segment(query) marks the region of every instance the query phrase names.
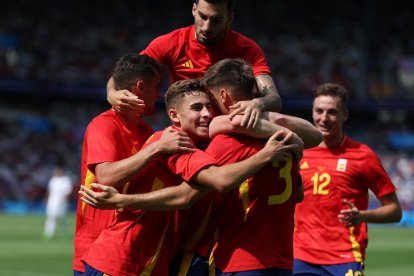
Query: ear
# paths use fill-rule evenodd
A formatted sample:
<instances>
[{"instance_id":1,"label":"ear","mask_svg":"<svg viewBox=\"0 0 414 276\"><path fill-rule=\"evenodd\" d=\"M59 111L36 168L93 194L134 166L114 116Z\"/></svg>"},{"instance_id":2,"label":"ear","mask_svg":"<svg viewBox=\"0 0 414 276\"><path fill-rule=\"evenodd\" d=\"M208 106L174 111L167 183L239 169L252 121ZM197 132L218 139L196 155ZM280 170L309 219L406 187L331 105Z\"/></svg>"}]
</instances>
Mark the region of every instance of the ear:
<instances>
[{"instance_id":1,"label":"ear","mask_svg":"<svg viewBox=\"0 0 414 276\"><path fill-rule=\"evenodd\" d=\"M344 120L345 122L348 118L349 113L348 110L345 110L344 113Z\"/></svg>"},{"instance_id":2,"label":"ear","mask_svg":"<svg viewBox=\"0 0 414 276\"><path fill-rule=\"evenodd\" d=\"M142 80L138 80L140 81L137 81L133 87L132 91L131 92L140 97L143 95L144 87L145 86L143 81Z\"/></svg>"},{"instance_id":3,"label":"ear","mask_svg":"<svg viewBox=\"0 0 414 276\"><path fill-rule=\"evenodd\" d=\"M234 12L231 12L231 13L228 18L228 25L229 27L232 22L234 18Z\"/></svg>"},{"instance_id":4,"label":"ear","mask_svg":"<svg viewBox=\"0 0 414 276\"><path fill-rule=\"evenodd\" d=\"M228 99L229 95L226 89L222 88L223 89L220 89L219 93L220 97L220 101L223 103L225 103Z\"/></svg>"},{"instance_id":5,"label":"ear","mask_svg":"<svg viewBox=\"0 0 414 276\"><path fill-rule=\"evenodd\" d=\"M170 119L173 123L176 126L180 126L180 120L179 115L176 109L172 108L168 110L168 115Z\"/></svg>"},{"instance_id":6,"label":"ear","mask_svg":"<svg viewBox=\"0 0 414 276\"><path fill-rule=\"evenodd\" d=\"M192 12L193 17L195 18L196 16L197 7L196 3L193 3Z\"/></svg>"}]
</instances>

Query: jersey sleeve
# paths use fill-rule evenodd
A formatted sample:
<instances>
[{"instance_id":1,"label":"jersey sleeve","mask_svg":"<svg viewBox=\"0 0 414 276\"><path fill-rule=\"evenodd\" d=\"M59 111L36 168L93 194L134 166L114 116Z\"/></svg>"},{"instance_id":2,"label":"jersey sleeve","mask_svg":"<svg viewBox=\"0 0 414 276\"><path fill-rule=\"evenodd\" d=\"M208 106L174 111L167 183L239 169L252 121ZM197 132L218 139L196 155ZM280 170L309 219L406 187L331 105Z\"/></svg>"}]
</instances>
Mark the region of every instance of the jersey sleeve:
<instances>
[{"instance_id":1,"label":"jersey sleeve","mask_svg":"<svg viewBox=\"0 0 414 276\"><path fill-rule=\"evenodd\" d=\"M246 146L247 142L244 144L245 139L249 139L249 137L244 135L232 134L225 135L221 134L214 137L205 152L216 159L219 165L234 163L247 158L250 154L250 148ZM235 139L234 136L238 136L239 139Z\"/></svg>"},{"instance_id":2,"label":"jersey sleeve","mask_svg":"<svg viewBox=\"0 0 414 276\"><path fill-rule=\"evenodd\" d=\"M91 165L100 163L105 162L113 162L118 160L117 155L116 140L117 142L117 133L118 131L116 125L113 121L102 118L96 117L89 125L85 137L87 144L88 144L86 156L87 156L87 163L88 167Z\"/></svg>"},{"instance_id":3,"label":"jersey sleeve","mask_svg":"<svg viewBox=\"0 0 414 276\"><path fill-rule=\"evenodd\" d=\"M379 198L383 196L387 195L396 191L396 187L393 184L389 176L383 167L380 160L376 154L368 147L366 150L367 157L366 158L367 162L365 162L366 166L363 166L368 170L367 173L368 177L367 182L369 187L375 195Z\"/></svg>"},{"instance_id":4,"label":"jersey sleeve","mask_svg":"<svg viewBox=\"0 0 414 276\"><path fill-rule=\"evenodd\" d=\"M196 148L196 151L192 153L177 152L177 153L160 157L160 161L167 166L169 170L178 175L187 182L191 180L192 177L202 169L207 166L212 165L217 165L217 161L213 157L202 151ZM150 144L160 139L162 135L165 130L154 133L147 141L143 147L146 147Z\"/></svg>"},{"instance_id":5,"label":"jersey sleeve","mask_svg":"<svg viewBox=\"0 0 414 276\"><path fill-rule=\"evenodd\" d=\"M254 76L256 77L263 74L267 75L271 75L270 67L267 64L267 62L264 54L261 48L255 43L255 46L252 51L251 56L252 61L249 62L251 63L253 70Z\"/></svg>"},{"instance_id":6,"label":"jersey sleeve","mask_svg":"<svg viewBox=\"0 0 414 276\"><path fill-rule=\"evenodd\" d=\"M267 75L271 75L271 71L269 66L268 66L266 58L264 52L256 42L248 38L246 38L246 44L248 44L245 48L246 50L241 53L243 59L244 59L249 63L252 65L254 76L256 77L263 74Z\"/></svg>"},{"instance_id":7,"label":"jersey sleeve","mask_svg":"<svg viewBox=\"0 0 414 276\"><path fill-rule=\"evenodd\" d=\"M167 38L167 35L164 35L157 37L149 43L147 47L139 53L141 54L145 54L153 58L162 64L169 64L170 62L169 58L168 57L168 50L166 46L170 44Z\"/></svg>"},{"instance_id":8,"label":"jersey sleeve","mask_svg":"<svg viewBox=\"0 0 414 276\"><path fill-rule=\"evenodd\" d=\"M207 166L213 165L217 165L217 161L213 157L206 153L202 151L197 149L195 153L179 153L171 155L167 160L167 164L170 170L179 175L186 181L189 182L194 175Z\"/></svg>"}]
</instances>

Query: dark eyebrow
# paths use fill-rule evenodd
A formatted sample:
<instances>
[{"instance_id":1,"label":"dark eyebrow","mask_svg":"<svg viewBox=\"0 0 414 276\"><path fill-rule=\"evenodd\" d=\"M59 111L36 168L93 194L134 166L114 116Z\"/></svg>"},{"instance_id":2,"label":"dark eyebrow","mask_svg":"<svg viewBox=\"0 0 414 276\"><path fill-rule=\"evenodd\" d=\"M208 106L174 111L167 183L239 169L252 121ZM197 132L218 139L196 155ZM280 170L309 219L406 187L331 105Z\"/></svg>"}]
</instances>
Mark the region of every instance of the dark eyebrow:
<instances>
[{"instance_id":1,"label":"dark eyebrow","mask_svg":"<svg viewBox=\"0 0 414 276\"><path fill-rule=\"evenodd\" d=\"M212 17L211 18L211 19L216 20L220 20L224 18L223 16L214 16ZM208 16L203 13L199 11L198 10L198 15L199 13L200 17L206 17Z\"/></svg>"}]
</instances>

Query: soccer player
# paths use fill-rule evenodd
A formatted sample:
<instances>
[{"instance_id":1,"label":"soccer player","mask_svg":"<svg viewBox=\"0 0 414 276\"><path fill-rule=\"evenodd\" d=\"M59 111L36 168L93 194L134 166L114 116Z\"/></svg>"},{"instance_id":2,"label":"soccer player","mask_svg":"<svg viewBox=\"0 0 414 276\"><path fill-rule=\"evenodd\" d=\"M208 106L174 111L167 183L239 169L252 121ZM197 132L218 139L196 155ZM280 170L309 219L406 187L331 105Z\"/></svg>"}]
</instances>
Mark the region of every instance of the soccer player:
<instances>
[{"instance_id":1,"label":"soccer player","mask_svg":"<svg viewBox=\"0 0 414 276\"><path fill-rule=\"evenodd\" d=\"M73 186L70 177L66 175L62 166L58 166L53 170L53 175L50 179L48 185L46 199L46 219L44 229L44 234L43 234L46 239L50 239L54 236L56 228L57 220L60 219L62 228L66 230L67 226L67 220L66 216L67 214L69 197L72 192Z\"/></svg>"},{"instance_id":2,"label":"soccer player","mask_svg":"<svg viewBox=\"0 0 414 276\"><path fill-rule=\"evenodd\" d=\"M168 263L175 253L182 230L176 229L183 225L173 223L173 212L155 212L141 210L131 211L127 210L118 214L115 222L101 233L84 257L87 269L87 275L100 275L104 273L112 275L168 275ZM165 187L175 186L181 183L183 178L187 183L199 183L211 189L222 191L238 186L242 181L273 160L280 161L287 160L287 150L298 148L296 145L286 145L292 135L287 135L281 142L277 141L280 133L276 133L268 141L265 147L250 158L238 163L227 166L218 167L214 158L199 149L193 153L181 153L159 156L139 178L132 192L139 193ZM183 80L172 84L166 93L166 106L173 126L187 132L195 145L200 145L208 136L208 126L213 116L212 111L212 105L209 94L199 80ZM149 146L157 141L164 131L159 131L145 144Z\"/></svg>"},{"instance_id":3,"label":"soccer player","mask_svg":"<svg viewBox=\"0 0 414 276\"><path fill-rule=\"evenodd\" d=\"M222 195L220 202L217 226L216 244L212 254L214 262L216 275L287 275L291 275L293 263L293 243L294 211L297 200L298 188L298 166L299 156L292 154L286 162L273 162L259 171L253 176L244 180L239 189L235 189ZM223 114L230 114L230 108L235 102L251 100L254 83L253 73L250 66L241 60L233 59L227 59L221 61L209 68L205 74L204 80L218 103ZM220 165L233 163L252 155L264 145L262 140L239 134L220 134L213 139L206 151L215 158Z\"/></svg>"},{"instance_id":4,"label":"soccer player","mask_svg":"<svg viewBox=\"0 0 414 276\"><path fill-rule=\"evenodd\" d=\"M192 12L194 19L194 25L175 30L169 33L156 38L141 52L155 58L169 69L171 83L183 79L199 78L211 65L225 58L242 58L252 65L257 84L259 97L246 101L241 101L234 105L231 117L240 113L244 113L242 125L250 127L256 123L262 111L280 111L282 107L282 102L274 82L263 51L253 40L231 29L230 25L234 16L233 10L236 0L196 0L193 5ZM116 110L122 113L130 113L133 106L142 108L143 103L134 95L125 90L115 93L113 82L110 78L107 86L108 100Z\"/></svg>"},{"instance_id":5,"label":"soccer player","mask_svg":"<svg viewBox=\"0 0 414 276\"><path fill-rule=\"evenodd\" d=\"M120 58L115 67L112 75L118 89L128 89L146 101L146 105L141 116L135 113L131 115L119 113L112 108L94 118L88 126L85 134L82 153L81 177L83 185L89 187L94 182L98 181L102 184L112 186L122 192L127 190L129 181L133 181L133 177L151 160L162 153L170 153L178 151L194 151L192 143L187 134L171 130L165 131L165 135L161 139L144 150L140 150L145 141L153 134L153 130L140 118L152 113L154 109L154 103L159 95L160 69L159 63L150 57L145 55L127 54ZM87 205L78 199L75 236L74 241L74 261L73 266L75 275L84 273L84 266L80 259L101 232L113 221L116 213L112 210L98 210Z\"/></svg>"},{"instance_id":6,"label":"soccer player","mask_svg":"<svg viewBox=\"0 0 414 276\"><path fill-rule=\"evenodd\" d=\"M383 168L378 157L369 147L346 136L343 130L343 124L348 119L347 98L347 91L343 86L333 83L325 83L318 87L314 96L312 112L314 124L323 133L323 142L317 147L306 150L300 164L305 196L304 201L296 206L296 226L294 236L294 275L363 275L365 252L368 242L367 223L387 223L398 222L402 215L401 208L395 192L396 189ZM370 189L379 200L382 206L371 210L367 210Z\"/></svg>"}]
</instances>

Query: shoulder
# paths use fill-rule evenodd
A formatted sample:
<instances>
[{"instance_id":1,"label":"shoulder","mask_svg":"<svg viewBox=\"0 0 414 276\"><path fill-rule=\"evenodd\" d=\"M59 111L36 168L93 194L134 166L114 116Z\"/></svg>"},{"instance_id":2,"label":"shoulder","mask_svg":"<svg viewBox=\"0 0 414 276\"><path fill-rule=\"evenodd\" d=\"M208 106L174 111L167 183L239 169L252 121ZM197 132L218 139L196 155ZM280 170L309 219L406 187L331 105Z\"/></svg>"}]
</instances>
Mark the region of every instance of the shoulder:
<instances>
[{"instance_id":1,"label":"shoulder","mask_svg":"<svg viewBox=\"0 0 414 276\"><path fill-rule=\"evenodd\" d=\"M150 136L146 141L143 147L146 147L151 144L159 140L162 136L165 130L166 129L158 131L157 131Z\"/></svg>"},{"instance_id":2,"label":"shoulder","mask_svg":"<svg viewBox=\"0 0 414 276\"><path fill-rule=\"evenodd\" d=\"M377 158L377 156L373 149L366 144L363 143L355 140L351 138L347 137L345 142L343 146L348 151L353 151L363 156L364 157L370 157Z\"/></svg>"},{"instance_id":3,"label":"shoulder","mask_svg":"<svg viewBox=\"0 0 414 276\"><path fill-rule=\"evenodd\" d=\"M101 127L110 128L116 126L116 116L115 112L111 109L104 112L92 119L87 128L89 129L96 128L103 128Z\"/></svg>"},{"instance_id":4,"label":"shoulder","mask_svg":"<svg viewBox=\"0 0 414 276\"><path fill-rule=\"evenodd\" d=\"M234 31L230 29L228 34L228 38L230 41L239 43L244 46L250 46L261 49L257 42L255 41L251 38L238 32Z\"/></svg>"}]
</instances>

